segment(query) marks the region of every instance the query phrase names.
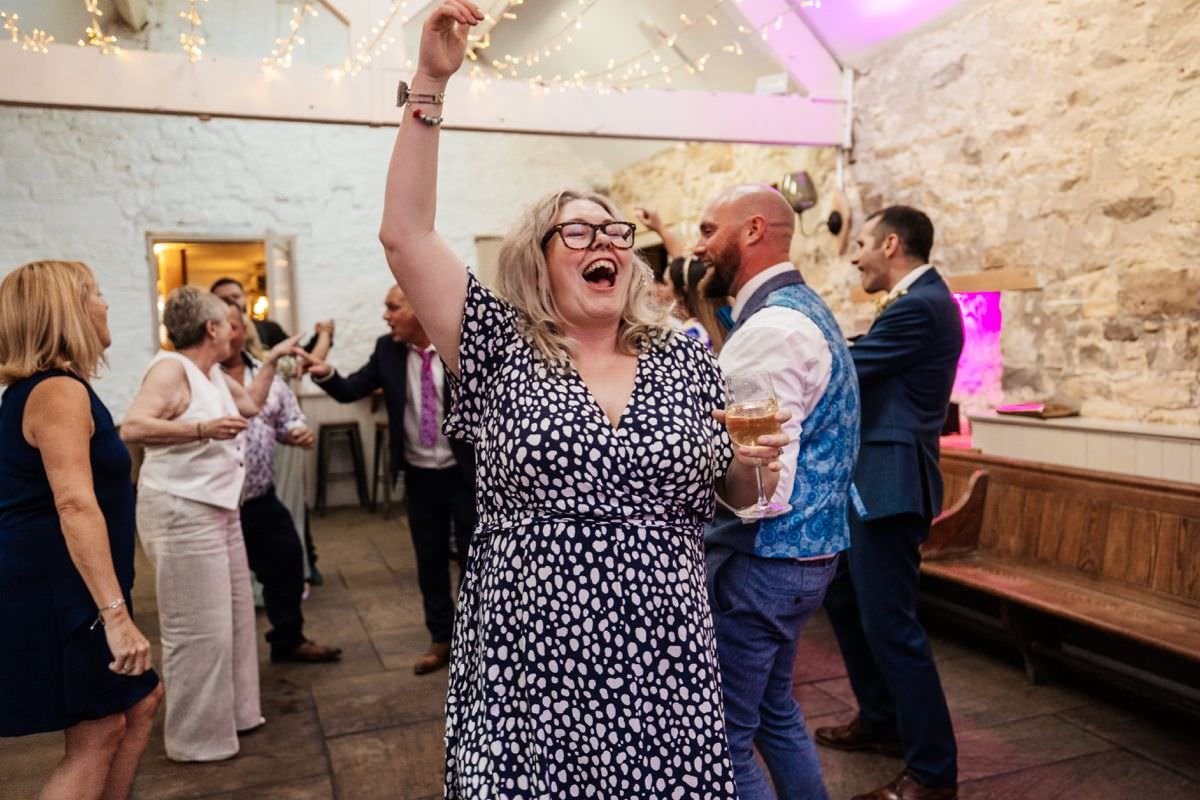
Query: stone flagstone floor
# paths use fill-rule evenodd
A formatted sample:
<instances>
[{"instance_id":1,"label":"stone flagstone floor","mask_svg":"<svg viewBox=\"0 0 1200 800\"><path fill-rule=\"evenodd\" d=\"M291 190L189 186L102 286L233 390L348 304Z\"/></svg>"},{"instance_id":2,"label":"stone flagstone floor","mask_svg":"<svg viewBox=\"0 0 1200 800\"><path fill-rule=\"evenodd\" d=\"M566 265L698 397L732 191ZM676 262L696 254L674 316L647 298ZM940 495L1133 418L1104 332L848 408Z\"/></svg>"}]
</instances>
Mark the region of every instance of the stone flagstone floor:
<instances>
[{"instance_id":1,"label":"stone flagstone floor","mask_svg":"<svg viewBox=\"0 0 1200 800\"><path fill-rule=\"evenodd\" d=\"M441 798L442 720L446 673L414 677L410 663L427 645L411 547L403 521L345 509L313 522L326 584L314 589L304 608L311 638L345 648L344 661L329 665L270 664L260 639L265 727L243 738L241 755L226 762L193 765L173 764L162 753L161 715L137 779L134 796L140 800L375 800ZM941 631L933 641L959 737L962 800L1081 798L1092 800L1156 800L1200 797L1200 724L1143 705L1123 704L1075 686L1029 686L1017 664L981 651L951 632ZM826 618L818 617L806 632L796 664L797 695L812 726L844 721L853 711L853 698ZM0 740L0 799L32 798L61 753L61 733ZM890 779L903 765L893 758L821 751L832 800L842 800ZM152 571L141 555L135 599L140 624L158 647Z\"/></svg>"}]
</instances>

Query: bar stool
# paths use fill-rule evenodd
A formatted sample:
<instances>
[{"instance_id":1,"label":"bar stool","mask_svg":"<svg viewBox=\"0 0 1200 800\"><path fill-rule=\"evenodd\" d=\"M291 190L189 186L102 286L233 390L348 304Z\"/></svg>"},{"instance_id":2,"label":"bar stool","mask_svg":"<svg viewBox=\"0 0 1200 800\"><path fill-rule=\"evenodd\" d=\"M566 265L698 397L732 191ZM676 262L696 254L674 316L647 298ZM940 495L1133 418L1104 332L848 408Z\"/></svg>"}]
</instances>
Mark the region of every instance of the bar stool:
<instances>
[{"instance_id":1,"label":"bar stool","mask_svg":"<svg viewBox=\"0 0 1200 800\"><path fill-rule=\"evenodd\" d=\"M389 427L387 421L377 421L375 428L371 496L371 507L374 512L379 500L380 489L382 486L383 510L383 519L390 519L392 479L390 458Z\"/></svg>"},{"instance_id":2,"label":"bar stool","mask_svg":"<svg viewBox=\"0 0 1200 800\"><path fill-rule=\"evenodd\" d=\"M355 420L350 422L323 423L319 425L317 456L318 461L316 511L321 516L325 515L327 503L327 490L329 481L354 476L360 508L369 508L364 455L359 426ZM353 469L330 472L330 463L333 446L339 442L344 442L348 447Z\"/></svg>"}]
</instances>

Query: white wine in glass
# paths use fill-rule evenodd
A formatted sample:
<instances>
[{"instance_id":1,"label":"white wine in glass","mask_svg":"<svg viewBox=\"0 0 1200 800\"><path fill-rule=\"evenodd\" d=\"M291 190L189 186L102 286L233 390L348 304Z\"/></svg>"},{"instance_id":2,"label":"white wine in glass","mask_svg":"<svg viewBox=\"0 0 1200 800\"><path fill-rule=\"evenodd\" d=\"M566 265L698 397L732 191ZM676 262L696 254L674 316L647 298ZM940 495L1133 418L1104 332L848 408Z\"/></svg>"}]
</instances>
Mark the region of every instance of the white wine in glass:
<instances>
[{"instance_id":1,"label":"white wine in glass","mask_svg":"<svg viewBox=\"0 0 1200 800\"><path fill-rule=\"evenodd\" d=\"M783 431L777 418L778 406L769 372L749 372L726 376L728 403L726 410L726 426L734 443L741 446L758 446L759 436L778 434ZM756 466L755 471L759 498L754 505L734 511L742 519L760 519L779 515L791 509L790 504L773 502L766 497L762 480L761 466Z\"/></svg>"}]
</instances>

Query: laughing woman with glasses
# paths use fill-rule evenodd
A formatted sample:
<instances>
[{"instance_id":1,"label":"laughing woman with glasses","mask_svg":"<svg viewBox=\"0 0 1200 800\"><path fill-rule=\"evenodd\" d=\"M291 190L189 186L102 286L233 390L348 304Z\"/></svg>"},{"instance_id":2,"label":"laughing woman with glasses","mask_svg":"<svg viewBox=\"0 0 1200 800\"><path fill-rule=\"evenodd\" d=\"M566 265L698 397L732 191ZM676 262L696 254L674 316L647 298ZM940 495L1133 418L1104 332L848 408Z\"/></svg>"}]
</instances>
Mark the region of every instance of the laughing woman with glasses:
<instances>
[{"instance_id":1,"label":"laughing woman with glasses","mask_svg":"<svg viewBox=\"0 0 1200 800\"><path fill-rule=\"evenodd\" d=\"M775 460L787 438L735 452L712 412L725 402L716 362L699 343L671 330L653 297L649 269L634 252L634 224L621 220L612 201L600 195L562 190L529 207L502 245L495 293L476 281L435 230L437 153L443 88L463 60L468 30L484 16L466 0L448 0L432 12L423 29L417 75L400 93L407 106L390 165L381 234L390 268L457 383L446 433L475 443L478 453L479 519L453 637L446 729L446 797L648 797L733 798L735 791L724 726L712 624L705 588L700 525L713 514L716 483L731 502L747 505L757 494L752 464Z\"/></svg>"}]
</instances>

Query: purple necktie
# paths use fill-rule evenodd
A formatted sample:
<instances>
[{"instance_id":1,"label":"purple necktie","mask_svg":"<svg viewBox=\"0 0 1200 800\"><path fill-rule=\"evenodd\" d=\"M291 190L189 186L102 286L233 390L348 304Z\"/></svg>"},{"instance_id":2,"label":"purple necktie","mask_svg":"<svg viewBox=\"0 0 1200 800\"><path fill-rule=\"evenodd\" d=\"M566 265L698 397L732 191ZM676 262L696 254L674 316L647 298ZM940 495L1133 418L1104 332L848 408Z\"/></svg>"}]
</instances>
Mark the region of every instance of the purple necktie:
<instances>
[{"instance_id":1,"label":"purple necktie","mask_svg":"<svg viewBox=\"0 0 1200 800\"><path fill-rule=\"evenodd\" d=\"M421 382L421 401L419 427L421 445L425 447L433 447L436 441L437 427L436 411L437 401L432 369L433 351L423 351L421 355L422 359Z\"/></svg>"}]
</instances>

